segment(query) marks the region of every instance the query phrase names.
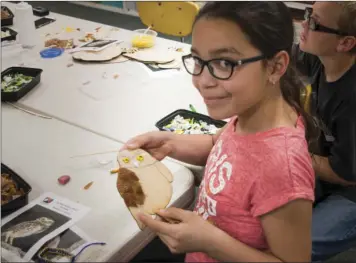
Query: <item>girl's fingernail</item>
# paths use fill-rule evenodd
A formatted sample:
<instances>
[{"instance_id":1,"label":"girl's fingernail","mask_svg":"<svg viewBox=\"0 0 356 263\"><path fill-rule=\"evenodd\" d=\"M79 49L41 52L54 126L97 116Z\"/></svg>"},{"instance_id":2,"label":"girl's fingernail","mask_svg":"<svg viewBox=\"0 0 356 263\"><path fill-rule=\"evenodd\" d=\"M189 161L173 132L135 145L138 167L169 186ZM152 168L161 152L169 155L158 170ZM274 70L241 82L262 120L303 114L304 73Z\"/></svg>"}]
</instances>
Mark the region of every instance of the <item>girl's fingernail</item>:
<instances>
[{"instance_id":1,"label":"girl's fingernail","mask_svg":"<svg viewBox=\"0 0 356 263\"><path fill-rule=\"evenodd\" d=\"M137 216L140 218L142 218L146 216L142 213L138 213Z\"/></svg>"},{"instance_id":2,"label":"girl's fingernail","mask_svg":"<svg viewBox=\"0 0 356 263\"><path fill-rule=\"evenodd\" d=\"M137 145L134 143L130 143L125 146L128 148L132 148L130 149L137 148Z\"/></svg>"}]
</instances>

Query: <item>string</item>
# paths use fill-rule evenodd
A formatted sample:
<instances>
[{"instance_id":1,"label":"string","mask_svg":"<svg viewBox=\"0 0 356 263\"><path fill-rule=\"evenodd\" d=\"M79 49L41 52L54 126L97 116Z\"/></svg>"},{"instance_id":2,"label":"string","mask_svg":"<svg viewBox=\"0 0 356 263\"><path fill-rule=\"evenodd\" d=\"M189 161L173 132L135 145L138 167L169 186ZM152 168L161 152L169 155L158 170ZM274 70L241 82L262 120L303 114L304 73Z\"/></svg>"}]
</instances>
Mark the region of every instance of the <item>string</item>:
<instances>
[{"instance_id":1,"label":"string","mask_svg":"<svg viewBox=\"0 0 356 263\"><path fill-rule=\"evenodd\" d=\"M106 243L102 242L92 242L94 243L90 243L86 245L72 258L71 262L74 263L76 259L84 250L90 246L95 245L106 245Z\"/></svg>"},{"instance_id":2,"label":"string","mask_svg":"<svg viewBox=\"0 0 356 263\"><path fill-rule=\"evenodd\" d=\"M102 242L94 242L86 245L75 255L74 255L70 253L64 249L58 248L51 248L47 247L42 250L38 255L38 258L40 262L48 263L53 262L47 257L43 254L49 253L47 254L58 255L63 257L67 257L69 258L71 263L74 263L79 255L87 248L90 246L95 245L106 245L106 243Z\"/></svg>"}]
</instances>

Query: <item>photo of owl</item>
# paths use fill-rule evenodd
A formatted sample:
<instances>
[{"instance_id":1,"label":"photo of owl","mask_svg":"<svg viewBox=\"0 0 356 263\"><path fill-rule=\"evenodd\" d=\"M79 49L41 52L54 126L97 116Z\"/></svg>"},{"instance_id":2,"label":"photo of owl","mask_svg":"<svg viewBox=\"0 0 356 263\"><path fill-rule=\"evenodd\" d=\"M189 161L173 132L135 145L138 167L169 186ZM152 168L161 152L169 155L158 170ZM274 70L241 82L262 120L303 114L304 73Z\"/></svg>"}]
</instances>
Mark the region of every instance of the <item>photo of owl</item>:
<instances>
[{"instance_id":1,"label":"photo of owl","mask_svg":"<svg viewBox=\"0 0 356 263\"><path fill-rule=\"evenodd\" d=\"M34 205L34 206L12 219L12 220L1 226L1 245L8 250L15 252L22 258L34 244L42 238L70 220L69 218L46 208L40 205Z\"/></svg>"},{"instance_id":2,"label":"photo of owl","mask_svg":"<svg viewBox=\"0 0 356 263\"><path fill-rule=\"evenodd\" d=\"M41 217L31 221L22 222L9 228L5 231L1 233L1 237L5 237L4 243L5 242L9 244L12 245L15 238L24 237L25 237L41 233L49 228L54 222L51 218L45 217Z\"/></svg>"},{"instance_id":3,"label":"photo of owl","mask_svg":"<svg viewBox=\"0 0 356 263\"><path fill-rule=\"evenodd\" d=\"M149 153L141 149L131 151L129 150L125 150L118 153L118 159L119 167L117 179L117 189L141 230L144 226L137 218L137 213L141 212L153 215L160 209L166 208L172 197L172 186L173 176L169 169L161 162L152 157Z\"/></svg>"}]
</instances>

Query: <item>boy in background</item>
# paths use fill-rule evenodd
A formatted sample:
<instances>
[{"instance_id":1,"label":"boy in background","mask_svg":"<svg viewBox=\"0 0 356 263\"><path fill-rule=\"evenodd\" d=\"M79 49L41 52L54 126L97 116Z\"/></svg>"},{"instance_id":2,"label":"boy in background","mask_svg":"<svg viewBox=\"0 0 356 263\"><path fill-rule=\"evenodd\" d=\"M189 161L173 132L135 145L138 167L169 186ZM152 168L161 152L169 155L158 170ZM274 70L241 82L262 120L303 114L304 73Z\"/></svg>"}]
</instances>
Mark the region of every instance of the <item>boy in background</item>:
<instances>
[{"instance_id":1,"label":"boy in background","mask_svg":"<svg viewBox=\"0 0 356 263\"><path fill-rule=\"evenodd\" d=\"M305 20L302 24L303 28L300 35L300 44L294 48L294 59L299 70L308 77L312 87L311 106L311 113L316 117L322 130L319 141L319 152L314 153L313 164L316 176L316 204L313 211L312 237L313 241L312 257L314 261L325 260L336 254L346 250L356 245L356 94L356 1L346 1L344 2L315 2L312 8L306 8Z\"/></svg>"}]
</instances>

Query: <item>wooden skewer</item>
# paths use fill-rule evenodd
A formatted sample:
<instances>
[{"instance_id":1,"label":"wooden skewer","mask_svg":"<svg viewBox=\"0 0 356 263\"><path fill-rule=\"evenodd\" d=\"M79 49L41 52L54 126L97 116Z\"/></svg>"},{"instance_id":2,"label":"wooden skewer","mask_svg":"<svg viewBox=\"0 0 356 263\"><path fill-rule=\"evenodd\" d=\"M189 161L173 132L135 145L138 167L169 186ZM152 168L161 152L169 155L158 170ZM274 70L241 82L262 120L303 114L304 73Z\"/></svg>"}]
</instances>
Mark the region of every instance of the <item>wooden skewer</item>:
<instances>
[{"instance_id":1,"label":"wooden skewer","mask_svg":"<svg viewBox=\"0 0 356 263\"><path fill-rule=\"evenodd\" d=\"M8 102L6 103L17 109L32 115L43 118L48 119L52 119L51 117L47 116L34 112L28 110L20 107L12 103Z\"/></svg>"},{"instance_id":2,"label":"wooden skewer","mask_svg":"<svg viewBox=\"0 0 356 263\"><path fill-rule=\"evenodd\" d=\"M116 149L116 150L107 151L94 153L85 154L72 156L70 158L84 157L88 156L97 155L111 153L120 151Z\"/></svg>"}]
</instances>

